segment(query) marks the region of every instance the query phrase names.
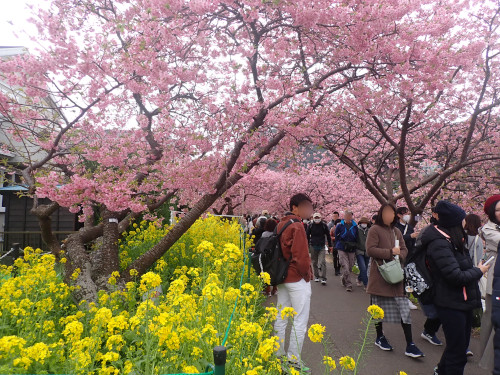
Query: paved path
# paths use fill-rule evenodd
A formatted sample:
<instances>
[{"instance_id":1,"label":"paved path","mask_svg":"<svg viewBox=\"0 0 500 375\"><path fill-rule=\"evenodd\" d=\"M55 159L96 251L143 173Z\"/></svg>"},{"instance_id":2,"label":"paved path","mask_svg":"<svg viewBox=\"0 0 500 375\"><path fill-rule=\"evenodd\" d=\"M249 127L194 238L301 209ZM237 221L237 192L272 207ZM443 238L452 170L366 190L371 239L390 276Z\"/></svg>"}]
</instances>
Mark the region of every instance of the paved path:
<instances>
[{"instance_id":1,"label":"paved path","mask_svg":"<svg viewBox=\"0 0 500 375\"><path fill-rule=\"evenodd\" d=\"M331 261L331 255L327 255L328 261L328 283L325 287L319 283L312 282L312 294L310 324L317 323L323 324L331 338L328 347L329 353L337 360L340 356L347 355L355 356L360 346L361 341L360 336L363 329L362 321L366 315L366 309L369 304L369 297L360 287L354 287L353 293L347 293L340 283L340 276L335 278ZM361 362L360 375L391 375L398 374L402 369L409 375L432 375L434 366L438 363L444 347L435 347L420 337L425 318L421 310L412 311L414 341L421 350L425 353L426 357L416 360L404 356L405 342L401 326L392 324L384 324L385 333L395 350L391 352L384 352L373 345L373 339L368 340L367 350ZM306 335L302 356L304 360L312 370L313 375L324 374L321 362L324 352L322 345L310 341ZM479 368L477 362L477 356L470 359L465 371L465 375L485 375L489 373ZM472 352L478 352L479 342L478 338L472 338L471 347ZM271 297L268 302L276 304L276 297ZM438 335L444 342L444 335L440 329Z\"/></svg>"}]
</instances>

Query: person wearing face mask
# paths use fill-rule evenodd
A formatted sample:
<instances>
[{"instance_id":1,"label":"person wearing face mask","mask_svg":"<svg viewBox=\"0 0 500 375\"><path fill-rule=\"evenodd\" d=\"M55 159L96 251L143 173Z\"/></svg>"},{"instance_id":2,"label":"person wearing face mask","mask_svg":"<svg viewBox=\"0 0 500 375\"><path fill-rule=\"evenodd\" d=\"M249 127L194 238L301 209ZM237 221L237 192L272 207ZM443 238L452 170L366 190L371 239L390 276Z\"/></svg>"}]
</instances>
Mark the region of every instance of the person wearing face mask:
<instances>
[{"instance_id":1,"label":"person wearing face mask","mask_svg":"<svg viewBox=\"0 0 500 375\"><path fill-rule=\"evenodd\" d=\"M345 287L347 292L352 292L352 282L350 277L355 261L355 254L357 246L358 231L357 224L353 219L353 212L347 210L344 214L344 219L336 226L335 233L335 246L339 254L339 258L342 269L342 275L341 284Z\"/></svg>"},{"instance_id":2,"label":"person wearing face mask","mask_svg":"<svg viewBox=\"0 0 500 375\"><path fill-rule=\"evenodd\" d=\"M397 213L398 220L396 224L396 228L400 230L403 235L403 239L408 250L408 258L406 259L411 259L414 253L415 249L415 243L419 233L414 231L414 227L409 224L411 217L409 211L407 207L398 207L396 211ZM415 310L418 308L414 305L410 299L409 300L410 309Z\"/></svg>"},{"instance_id":3,"label":"person wearing face mask","mask_svg":"<svg viewBox=\"0 0 500 375\"><path fill-rule=\"evenodd\" d=\"M315 282L321 281L322 285L326 285L326 271L325 248L325 244L326 242L330 253L332 250L332 240L326 223L322 221L321 214L316 212L313 216L313 222L309 224L306 231L310 248L311 257L315 278Z\"/></svg>"},{"instance_id":4,"label":"person wearing face mask","mask_svg":"<svg viewBox=\"0 0 500 375\"><path fill-rule=\"evenodd\" d=\"M446 346L440 361L434 372L435 375L462 375L467 362L467 349L469 344L473 317L473 310L481 307L481 297L478 282L484 274L488 272L491 264L486 265L482 262L475 268L466 245L467 235L463 229L462 222L466 215L465 211L460 207L442 199L436 205L434 212L437 216L438 225L427 229L422 237L422 243L426 248L426 252L433 281L433 302L441 321L446 340Z\"/></svg>"},{"instance_id":5,"label":"person wearing face mask","mask_svg":"<svg viewBox=\"0 0 500 375\"><path fill-rule=\"evenodd\" d=\"M368 278L367 271L369 262L369 258L366 253L366 241L367 235L369 228L370 220L366 217L362 217L358 223L358 237L356 254L356 258L359 270L360 271L357 282L357 286L361 287L362 286L366 289L368 282Z\"/></svg>"},{"instance_id":6,"label":"person wearing face mask","mask_svg":"<svg viewBox=\"0 0 500 375\"><path fill-rule=\"evenodd\" d=\"M416 238L417 238L420 232L415 232L414 227L409 224L411 217L409 211L407 207L398 207L397 210L398 221L395 226L400 230L403 235L404 240L406 246L408 250L408 258L411 258L413 252L415 247Z\"/></svg>"}]
</instances>

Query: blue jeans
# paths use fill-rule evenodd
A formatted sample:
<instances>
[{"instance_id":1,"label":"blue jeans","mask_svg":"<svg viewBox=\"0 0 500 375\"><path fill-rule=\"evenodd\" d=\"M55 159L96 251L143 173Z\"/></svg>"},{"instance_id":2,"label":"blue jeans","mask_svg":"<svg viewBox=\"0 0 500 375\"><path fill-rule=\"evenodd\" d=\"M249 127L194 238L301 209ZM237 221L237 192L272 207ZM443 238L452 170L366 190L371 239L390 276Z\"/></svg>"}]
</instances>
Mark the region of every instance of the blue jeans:
<instances>
[{"instance_id":1,"label":"blue jeans","mask_svg":"<svg viewBox=\"0 0 500 375\"><path fill-rule=\"evenodd\" d=\"M359 272L358 280L362 282L366 288L368 282L367 269L369 262L369 257L365 255L356 255L357 262L360 273Z\"/></svg>"}]
</instances>

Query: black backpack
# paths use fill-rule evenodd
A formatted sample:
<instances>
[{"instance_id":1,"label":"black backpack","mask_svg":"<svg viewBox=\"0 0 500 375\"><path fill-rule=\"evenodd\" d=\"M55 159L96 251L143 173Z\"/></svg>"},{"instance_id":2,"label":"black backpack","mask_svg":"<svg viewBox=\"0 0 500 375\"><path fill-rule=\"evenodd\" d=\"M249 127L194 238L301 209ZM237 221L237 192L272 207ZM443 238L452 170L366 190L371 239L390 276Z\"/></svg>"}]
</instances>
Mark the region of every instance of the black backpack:
<instances>
[{"instance_id":1,"label":"black backpack","mask_svg":"<svg viewBox=\"0 0 500 375\"><path fill-rule=\"evenodd\" d=\"M427 256L427 248L421 245L416 247L414 252L411 257L407 260L407 264L404 269L405 273L407 291L409 291L424 304L433 304L434 292L433 280Z\"/></svg>"},{"instance_id":2,"label":"black backpack","mask_svg":"<svg viewBox=\"0 0 500 375\"><path fill-rule=\"evenodd\" d=\"M285 259L282 252L280 241L280 236L289 225L296 222L300 222L300 220L294 219L290 219L283 227L278 234L276 226L274 233L270 236L260 238L256 244L255 249L251 256L251 261L254 268L258 274L265 272L269 274L271 279L271 285L275 286L282 283L286 278L291 259Z\"/></svg>"}]
</instances>

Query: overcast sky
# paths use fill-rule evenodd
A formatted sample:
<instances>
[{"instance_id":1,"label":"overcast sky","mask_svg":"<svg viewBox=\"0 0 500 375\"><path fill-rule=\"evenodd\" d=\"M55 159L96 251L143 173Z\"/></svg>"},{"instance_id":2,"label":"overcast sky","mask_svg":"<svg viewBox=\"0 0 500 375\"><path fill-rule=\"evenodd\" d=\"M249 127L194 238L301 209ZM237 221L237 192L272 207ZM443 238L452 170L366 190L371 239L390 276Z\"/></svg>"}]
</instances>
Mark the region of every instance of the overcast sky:
<instances>
[{"instance_id":1,"label":"overcast sky","mask_svg":"<svg viewBox=\"0 0 500 375\"><path fill-rule=\"evenodd\" d=\"M22 46L29 47L33 45L26 33L30 35L36 35L36 30L25 20L28 18L29 12L26 6L40 0L0 0L0 46Z\"/></svg>"}]
</instances>

